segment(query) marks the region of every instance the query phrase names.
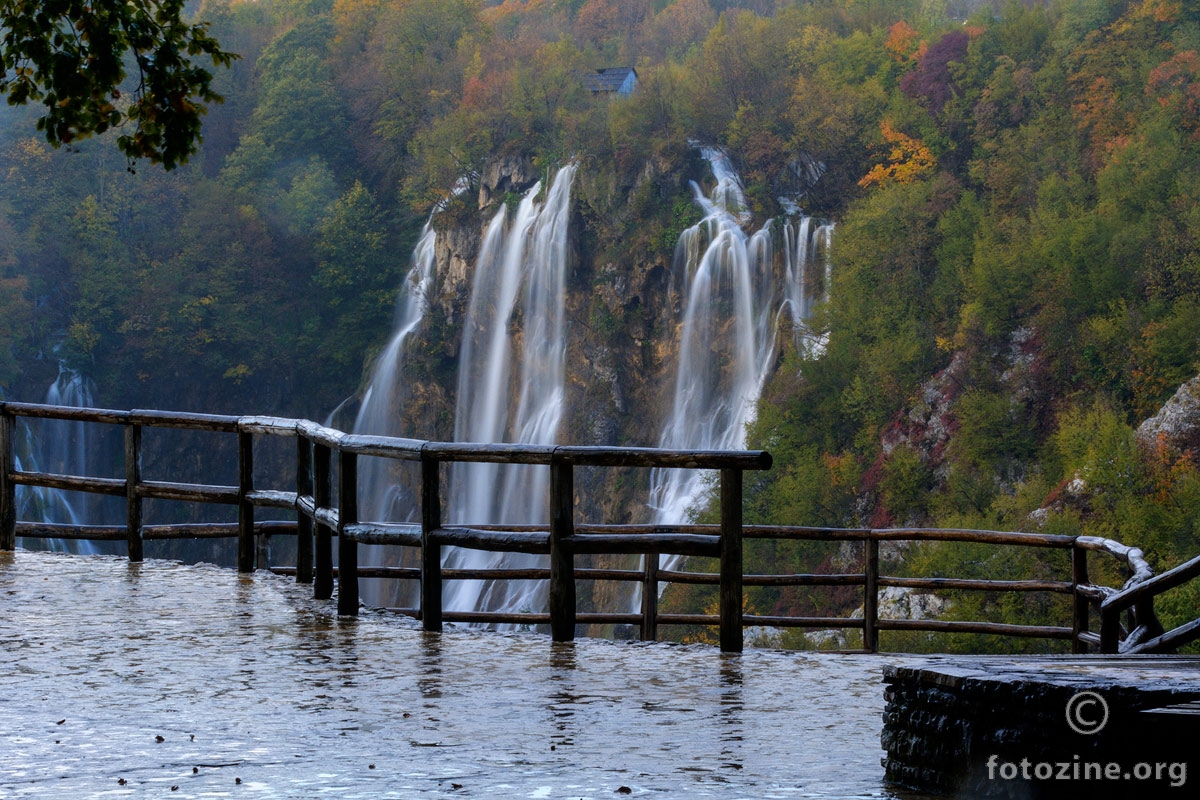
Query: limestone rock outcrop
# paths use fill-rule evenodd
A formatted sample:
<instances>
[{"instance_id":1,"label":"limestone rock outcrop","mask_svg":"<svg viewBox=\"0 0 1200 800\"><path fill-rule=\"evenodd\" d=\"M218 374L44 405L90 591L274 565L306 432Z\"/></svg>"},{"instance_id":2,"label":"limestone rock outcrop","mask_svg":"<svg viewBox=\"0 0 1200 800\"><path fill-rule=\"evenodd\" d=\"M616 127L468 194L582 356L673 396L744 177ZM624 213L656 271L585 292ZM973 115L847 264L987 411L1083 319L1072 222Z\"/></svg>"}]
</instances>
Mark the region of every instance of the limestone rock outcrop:
<instances>
[{"instance_id":1,"label":"limestone rock outcrop","mask_svg":"<svg viewBox=\"0 0 1200 800\"><path fill-rule=\"evenodd\" d=\"M1164 445L1179 453L1200 452L1200 375L1179 387L1174 396L1153 416L1143 422L1135 433L1140 445L1147 448L1156 448Z\"/></svg>"}]
</instances>

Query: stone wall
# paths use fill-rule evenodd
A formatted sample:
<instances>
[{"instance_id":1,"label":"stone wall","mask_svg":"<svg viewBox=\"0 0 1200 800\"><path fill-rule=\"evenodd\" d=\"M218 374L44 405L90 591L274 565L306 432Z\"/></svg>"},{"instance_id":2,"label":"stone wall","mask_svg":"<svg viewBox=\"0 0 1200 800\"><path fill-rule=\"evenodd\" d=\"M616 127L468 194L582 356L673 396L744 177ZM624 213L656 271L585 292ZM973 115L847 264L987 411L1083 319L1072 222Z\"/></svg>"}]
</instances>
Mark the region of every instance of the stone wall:
<instances>
[{"instance_id":1,"label":"stone wall","mask_svg":"<svg viewBox=\"0 0 1200 800\"><path fill-rule=\"evenodd\" d=\"M1098 657L994 657L934 658L925 666L888 666L884 670L886 708L881 743L887 754L883 763L889 780L902 786L943 795L968 798L1155 797L1192 797L1196 788L1187 781L1200 781L1200 755L1193 746L1200 729L1200 714L1162 713L1156 709L1200 699L1200 659L1169 656ZM1107 720L1097 732L1083 735L1070 726L1067 714L1068 703L1083 691L1097 693L1107 708ZM1094 702L1080 711L1084 720L1099 720L1102 706ZM1142 763L1150 767L1150 778L1138 779ZM1178 784L1181 768L1188 780Z\"/></svg>"}]
</instances>

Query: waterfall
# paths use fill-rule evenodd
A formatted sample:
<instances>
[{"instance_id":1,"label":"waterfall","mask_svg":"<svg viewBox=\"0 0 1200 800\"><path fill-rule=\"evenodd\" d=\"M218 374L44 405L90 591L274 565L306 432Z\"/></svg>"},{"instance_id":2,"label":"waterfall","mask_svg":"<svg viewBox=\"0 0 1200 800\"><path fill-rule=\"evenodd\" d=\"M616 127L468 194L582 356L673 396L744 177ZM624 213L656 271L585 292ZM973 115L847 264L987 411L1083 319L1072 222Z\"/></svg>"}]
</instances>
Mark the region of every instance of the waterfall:
<instances>
[{"instance_id":1,"label":"waterfall","mask_svg":"<svg viewBox=\"0 0 1200 800\"><path fill-rule=\"evenodd\" d=\"M558 172L542 203L538 202L542 184L534 185L522 199L510 223L504 207L496 214L484 234L474 276L460 356L454 439L461 441L554 444L563 410L565 341L564 310L570 192L576 168L571 164ZM458 523L534 523L547 521L548 470L544 467L459 463L451 470L450 521ZM457 581L446 588L445 600L447 609L515 611L541 607L547 590L541 581ZM543 560L536 556L453 549L446 554L447 568L469 569L534 566Z\"/></svg>"},{"instance_id":2,"label":"waterfall","mask_svg":"<svg viewBox=\"0 0 1200 800\"><path fill-rule=\"evenodd\" d=\"M541 182L526 192L513 215L503 206L487 224L477 258L459 356L454 438L458 441L536 443L555 443L563 408L565 340L564 303L570 192L576 166L561 168L541 202ZM452 524L546 522L549 474L545 467L458 463L450 469L445 519ZM413 264L398 311L395 332L375 366L353 430L359 433L402 436L399 421L405 400L402 393L406 341L424 319L435 276L433 227L429 223L413 254ZM519 610L544 605L546 589L537 582L456 581L446 585L444 607L448 610ZM382 459L367 459L360 470L360 507L363 520L415 521L417 504L395 476L396 465ZM449 548L444 557L445 568L521 567L537 564L537 556L491 553ZM405 597L385 598L408 606L415 602L415 588Z\"/></svg>"},{"instance_id":3,"label":"waterfall","mask_svg":"<svg viewBox=\"0 0 1200 800\"><path fill-rule=\"evenodd\" d=\"M97 462L99 449L93 425L77 421L55 420L40 420L36 433L23 421L18 425L15 452L17 470L80 476L92 474L89 466ZM94 522L103 499L94 495L33 486L17 485L16 490L17 518L21 520L78 525ZM45 393L44 404L85 408L92 407L94 386L91 379L60 364L58 376ZM56 551L92 554L99 552L95 545L85 540L24 539L21 546L31 549L48 549Z\"/></svg>"},{"instance_id":4,"label":"waterfall","mask_svg":"<svg viewBox=\"0 0 1200 800\"><path fill-rule=\"evenodd\" d=\"M821 225L807 217L782 221L782 277L778 278L773 231L775 219L751 235L742 230L749 219L740 180L722 151L704 147L701 154L710 163L717 185L707 196L693 183L694 200L704 212L703 220L682 233L676 249L675 271L684 300L677 371L672 399L659 441L661 447L675 449L743 449L747 426L753 419L762 387L774 362L781 314L788 313L800 347L811 338L804 324L818 298L823 297L829 284L828 246L833 226ZM704 473L698 471L657 469L652 472L649 503L656 523L677 523L687 520L693 507L706 495Z\"/></svg>"},{"instance_id":5,"label":"waterfall","mask_svg":"<svg viewBox=\"0 0 1200 800\"><path fill-rule=\"evenodd\" d=\"M425 226L413 252L411 268L405 279L404 291L398 301L393 335L376 361L353 427L354 432L393 436L404 435L400 428L401 412L405 402L403 372L406 362L406 349L409 337L419 327L427 312L435 274L435 248L436 238L431 219ZM362 518L377 521L413 521L416 517L415 503L394 475L396 464L390 460L373 458L364 460L360 469L360 508Z\"/></svg>"},{"instance_id":6,"label":"waterfall","mask_svg":"<svg viewBox=\"0 0 1200 800\"><path fill-rule=\"evenodd\" d=\"M824 346L824 337L810 332L806 326L817 300L827 301L831 278L832 262L829 255L834 227L834 223L818 224L811 217L803 216L796 222L787 219L783 227L785 277L784 284L784 303L791 317L797 345L808 355L818 354Z\"/></svg>"},{"instance_id":7,"label":"waterfall","mask_svg":"<svg viewBox=\"0 0 1200 800\"><path fill-rule=\"evenodd\" d=\"M792 331L797 346L810 353L822 343L805 325L815 305L828 295L832 227L797 213L767 223L760 231L746 233L750 218L741 182L725 154L704 148L717 185L707 194L693 183L693 197L705 217L681 235L675 252L674 278L684 309L678 325L678 366L658 445L674 449L741 449L765 381L777 359L779 329ZM563 412L566 339L564 311L571 192L576 166L561 169L547 190L537 183L514 208L501 207L484 228L472 279L459 352L454 437L458 441L554 444ZM549 474L545 467L456 462L450 466L445 519L451 524L546 523ZM428 226L415 251L393 338L377 363L355 427L356 432L402 436L398 422L404 401L400 391L407 338L422 324L434 276L432 227ZM526 611L544 607L547 589L543 581L475 581L448 581L443 599L446 610ZM415 521L416 501L396 478L396 466L373 458L363 465L360 504L364 520ZM653 470L648 504L657 523L683 522L705 493L704 473L686 470ZM523 568L543 565L539 556L448 548L443 559L446 569ZM409 606L415 602L415 588L407 598L393 598Z\"/></svg>"}]
</instances>

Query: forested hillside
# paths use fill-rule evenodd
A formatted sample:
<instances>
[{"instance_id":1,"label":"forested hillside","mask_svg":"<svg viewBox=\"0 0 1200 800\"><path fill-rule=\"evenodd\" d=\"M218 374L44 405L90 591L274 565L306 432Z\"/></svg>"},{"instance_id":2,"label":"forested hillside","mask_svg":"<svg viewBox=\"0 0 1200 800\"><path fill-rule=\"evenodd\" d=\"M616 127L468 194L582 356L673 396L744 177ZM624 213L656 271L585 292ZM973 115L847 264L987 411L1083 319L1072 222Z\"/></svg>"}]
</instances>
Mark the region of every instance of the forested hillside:
<instances>
[{"instance_id":1,"label":"forested hillside","mask_svg":"<svg viewBox=\"0 0 1200 800\"><path fill-rule=\"evenodd\" d=\"M1198 307L1200 92L1200 12L1187 3L1009 4L992 17L983 12L946 32L924 31L912 17L872 33L830 38L835 52L857 38L857 72L842 71L826 91L840 109L868 110L858 146L877 157L871 169L855 168L858 192L838 191L847 201L836 235L834 288L826 316L830 344L818 360L789 359L769 389L751 440L772 450L783 465L759 486L757 513L775 522L803 519L812 524L922 524L1096 534L1141 544L1161 566L1170 566L1200 551L1200 494L1193 442L1134 431L1197 372L1200 337ZM1033 556L931 548L912 557L926 574L1031 575ZM1031 603L1001 612L1030 619L1041 611ZM823 58L812 74L828 81L836 58ZM863 48L872 54L874 68L863 72Z\"/></svg>"},{"instance_id":2,"label":"forested hillside","mask_svg":"<svg viewBox=\"0 0 1200 800\"><path fill-rule=\"evenodd\" d=\"M30 112L6 110L0 118L0 385L7 396L37 401L62 360L94 377L105 404L321 416L354 392L385 339L416 234L435 207L435 227L479 228L481 208L516 202L521 185L481 193L500 162L520 163L534 176L579 163L579 250L599 299L603 275L669 270L678 233L698 218L686 181L703 177L693 143L722 146L741 175L756 223L781 213L780 197L835 223L832 291L813 323L828 337L819 355L784 343L748 441L774 453L776 467L748 485L747 520L828 526L919 524L1097 534L1141 544L1161 567L1200 553L1200 482L1194 440L1134 434L1200 368L1200 7L1180 0L1056 0L1052 2L605 0L236 0L199 5L219 42L242 57L213 84L226 102L209 110L199 155L174 172L128 163L104 136L55 151L36 137ZM670 321L597 302L578 310L577 336L669 348ZM926 573L1034 576L1042 567L1030 556L929 548L893 556ZM639 89L627 99L593 96L581 75L612 65L637 68ZM820 609L840 600L767 590L750 597L757 610ZM837 554L751 550L750 558L814 570ZM989 612L1033 622L1050 612L1032 601ZM453 359L454 349L430 336L431 359ZM704 606L702 593L667 596L678 607ZM990 601L955 598L959 614ZM636 369L628 363L624 379L639 392ZM560 438L591 441L592 432L575 430Z\"/></svg>"}]
</instances>

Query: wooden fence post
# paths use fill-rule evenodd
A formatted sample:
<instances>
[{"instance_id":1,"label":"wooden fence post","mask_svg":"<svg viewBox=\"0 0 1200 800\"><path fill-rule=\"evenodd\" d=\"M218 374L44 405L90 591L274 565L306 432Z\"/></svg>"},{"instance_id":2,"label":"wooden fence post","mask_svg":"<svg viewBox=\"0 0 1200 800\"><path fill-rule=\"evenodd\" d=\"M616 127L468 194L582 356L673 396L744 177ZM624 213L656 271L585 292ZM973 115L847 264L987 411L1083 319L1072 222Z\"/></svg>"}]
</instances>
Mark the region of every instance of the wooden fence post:
<instances>
[{"instance_id":1,"label":"wooden fence post","mask_svg":"<svg viewBox=\"0 0 1200 800\"><path fill-rule=\"evenodd\" d=\"M1089 622L1090 600L1080 592L1080 587L1090 583L1087 559L1087 551L1076 543L1072 547L1072 583L1073 617L1072 652L1076 654L1083 654L1088 652L1087 644L1081 640L1081 635L1089 631Z\"/></svg>"},{"instance_id":2,"label":"wooden fence post","mask_svg":"<svg viewBox=\"0 0 1200 800\"><path fill-rule=\"evenodd\" d=\"M742 518L742 471L736 468L721 468L720 475L721 507L720 558L720 588L719 592L720 618L719 640L721 652L743 652L743 573Z\"/></svg>"},{"instance_id":3,"label":"wooden fence post","mask_svg":"<svg viewBox=\"0 0 1200 800\"><path fill-rule=\"evenodd\" d=\"M658 587L658 574L660 557L660 553L648 553L644 555L641 610L642 616L640 638L644 641L656 641L657 637Z\"/></svg>"},{"instance_id":4,"label":"wooden fence post","mask_svg":"<svg viewBox=\"0 0 1200 800\"><path fill-rule=\"evenodd\" d=\"M1119 647L1119 612L1105 611L1102 606L1101 611L1100 650L1101 654L1117 654Z\"/></svg>"},{"instance_id":5,"label":"wooden fence post","mask_svg":"<svg viewBox=\"0 0 1200 800\"><path fill-rule=\"evenodd\" d=\"M15 484L9 477L11 472L15 471L15 416L3 408L0 412L0 550L15 550L16 511Z\"/></svg>"},{"instance_id":6,"label":"wooden fence post","mask_svg":"<svg viewBox=\"0 0 1200 800\"><path fill-rule=\"evenodd\" d=\"M314 598L319 599L329 599L333 594L332 533L330 528L318 520L315 525L315 559ZM328 446L313 442L313 488L314 506L316 510L329 509L331 502L331 451Z\"/></svg>"},{"instance_id":7,"label":"wooden fence post","mask_svg":"<svg viewBox=\"0 0 1200 800\"><path fill-rule=\"evenodd\" d=\"M423 631L441 631L443 627L441 556L441 546L433 541L433 534L441 525L440 472L440 462L422 454L421 509L422 530L421 535L421 551L420 608Z\"/></svg>"},{"instance_id":8,"label":"wooden fence post","mask_svg":"<svg viewBox=\"0 0 1200 800\"><path fill-rule=\"evenodd\" d=\"M313 583L313 523L311 517L297 509L297 566L296 579L297 583ZM313 472L311 443L304 435L296 434L297 450L296 485L297 498L313 495Z\"/></svg>"},{"instance_id":9,"label":"wooden fence post","mask_svg":"<svg viewBox=\"0 0 1200 800\"><path fill-rule=\"evenodd\" d=\"M339 558L338 599L338 614L353 616L358 614L359 597L357 543L347 533L347 528L358 523L357 480L357 454L339 449L339 487L338 546Z\"/></svg>"},{"instance_id":10,"label":"wooden fence post","mask_svg":"<svg viewBox=\"0 0 1200 800\"><path fill-rule=\"evenodd\" d=\"M15 415L10 413L5 409L0 409L0 550L15 550L16 511L15 484L10 477L10 473L16 470L15 455Z\"/></svg>"},{"instance_id":11,"label":"wooden fence post","mask_svg":"<svg viewBox=\"0 0 1200 800\"><path fill-rule=\"evenodd\" d=\"M127 550L129 561L138 562L143 561L143 540L142 536L143 516L143 503L139 491L141 480L141 451L142 429L140 425L130 423L125 429L124 439L125 449L126 505Z\"/></svg>"},{"instance_id":12,"label":"wooden fence post","mask_svg":"<svg viewBox=\"0 0 1200 800\"><path fill-rule=\"evenodd\" d=\"M872 531L865 543L864 572L864 632L863 637L864 649L872 653L878 652L878 588L879 566L879 543Z\"/></svg>"},{"instance_id":13,"label":"wooden fence post","mask_svg":"<svg viewBox=\"0 0 1200 800\"><path fill-rule=\"evenodd\" d=\"M238 431L238 458L239 470L238 493L238 539L237 564L239 573L249 573L255 570L254 508L247 495L253 490L253 437L251 433Z\"/></svg>"},{"instance_id":14,"label":"wooden fence post","mask_svg":"<svg viewBox=\"0 0 1200 800\"><path fill-rule=\"evenodd\" d=\"M569 462L552 458L550 488L550 573L549 602L552 641L573 641L575 635L576 613L576 594L573 553L564 545L564 539L573 535L574 500L573 477L573 465Z\"/></svg>"}]
</instances>

